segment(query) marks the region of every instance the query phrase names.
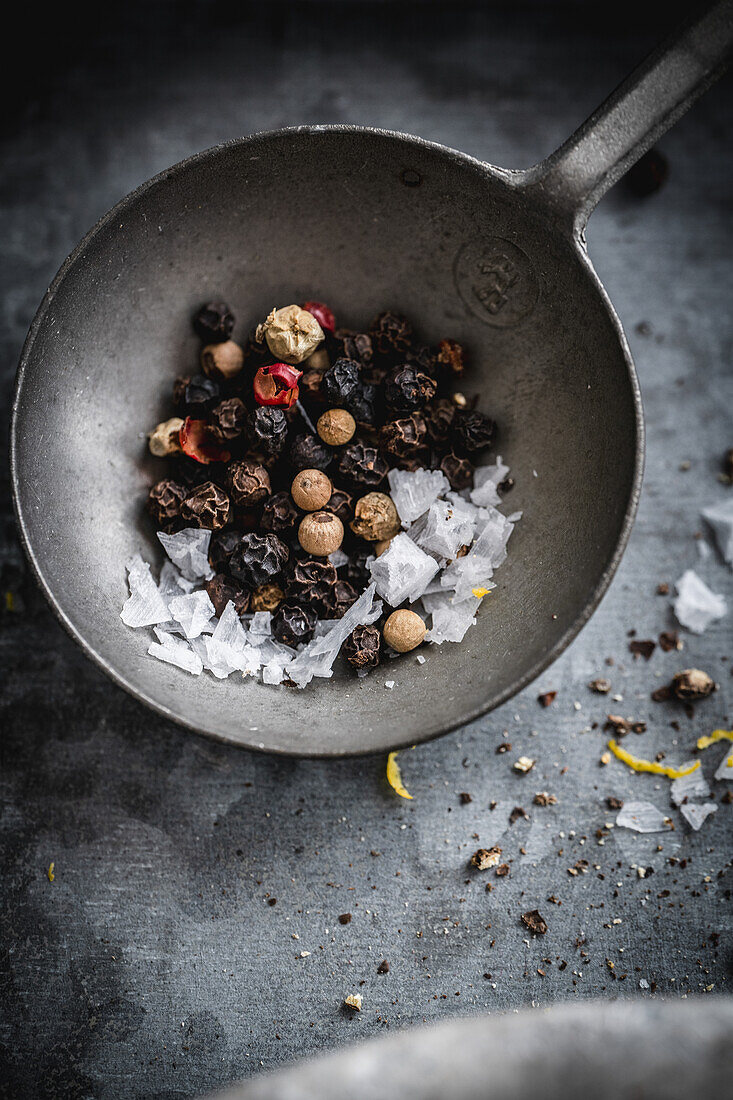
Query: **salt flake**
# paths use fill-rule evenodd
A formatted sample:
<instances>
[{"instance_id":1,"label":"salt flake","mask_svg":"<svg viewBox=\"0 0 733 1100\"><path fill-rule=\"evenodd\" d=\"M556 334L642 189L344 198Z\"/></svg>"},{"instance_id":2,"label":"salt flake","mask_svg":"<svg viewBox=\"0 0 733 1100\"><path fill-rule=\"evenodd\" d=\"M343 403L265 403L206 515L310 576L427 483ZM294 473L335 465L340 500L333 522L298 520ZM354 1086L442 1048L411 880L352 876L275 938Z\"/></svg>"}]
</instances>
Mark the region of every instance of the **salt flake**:
<instances>
[{"instance_id":1,"label":"salt flake","mask_svg":"<svg viewBox=\"0 0 733 1100\"><path fill-rule=\"evenodd\" d=\"M627 801L619 812L616 819L616 826L623 827L639 832L646 833L662 831L668 828L668 819L652 803L641 801Z\"/></svg>"},{"instance_id":2,"label":"salt flake","mask_svg":"<svg viewBox=\"0 0 733 1100\"><path fill-rule=\"evenodd\" d=\"M150 567L139 554L135 554L126 564L130 594L121 611L121 618L126 625L135 628L164 622L169 619L168 603L161 595L151 574Z\"/></svg>"},{"instance_id":3,"label":"salt flake","mask_svg":"<svg viewBox=\"0 0 733 1100\"><path fill-rule=\"evenodd\" d=\"M733 499L729 499L718 504L712 505L702 510L702 514L712 529L722 556L729 566L733 569Z\"/></svg>"},{"instance_id":4,"label":"salt flake","mask_svg":"<svg viewBox=\"0 0 733 1100\"><path fill-rule=\"evenodd\" d=\"M727 612L727 604L723 597L712 592L692 569L688 569L676 583L678 595L674 602L674 613L681 624L694 633L702 633L712 621L722 618Z\"/></svg>"},{"instance_id":5,"label":"salt flake","mask_svg":"<svg viewBox=\"0 0 733 1100\"><path fill-rule=\"evenodd\" d=\"M699 830L708 816L717 811L718 807L716 803L711 802L701 804L687 803L679 807L681 813L695 831Z\"/></svg>"},{"instance_id":6,"label":"salt flake","mask_svg":"<svg viewBox=\"0 0 733 1100\"><path fill-rule=\"evenodd\" d=\"M198 637L209 626L215 610L206 590L201 589L188 594L183 594L170 600L169 607L169 613L173 620L180 624L187 639Z\"/></svg>"},{"instance_id":7,"label":"salt flake","mask_svg":"<svg viewBox=\"0 0 733 1100\"><path fill-rule=\"evenodd\" d=\"M431 504L450 489L449 483L442 471L420 469L413 471L391 469L388 475L391 494L403 525L407 526L425 512Z\"/></svg>"},{"instance_id":8,"label":"salt flake","mask_svg":"<svg viewBox=\"0 0 733 1100\"><path fill-rule=\"evenodd\" d=\"M213 571L208 560L208 551L212 531L195 528L187 528L172 534L158 532L158 538L171 561L176 565L187 580L196 581L213 577Z\"/></svg>"}]
</instances>

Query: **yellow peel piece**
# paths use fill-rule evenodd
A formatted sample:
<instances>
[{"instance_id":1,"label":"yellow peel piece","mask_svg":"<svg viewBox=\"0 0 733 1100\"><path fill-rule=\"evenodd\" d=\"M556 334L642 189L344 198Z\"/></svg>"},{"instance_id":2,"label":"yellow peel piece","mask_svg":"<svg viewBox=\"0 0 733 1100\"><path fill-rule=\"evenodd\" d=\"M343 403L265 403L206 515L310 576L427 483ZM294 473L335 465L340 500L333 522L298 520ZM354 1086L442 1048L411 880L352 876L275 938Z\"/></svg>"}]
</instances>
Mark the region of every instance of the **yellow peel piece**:
<instances>
[{"instance_id":1,"label":"yellow peel piece","mask_svg":"<svg viewBox=\"0 0 733 1100\"><path fill-rule=\"evenodd\" d=\"M690 774L700 768L700 761L696 761L692 766L681 768L676 768L669 766L665 766L655 761L650 761L635 757L619 746L615 740L611 739L608 743L608 747L618 759L635 771L663 775L671 779L676 779Z\"/></svg>"},{"instance_id":2,"label":"yellow peel piece","mask_svg":"<svg viewBox=\"0 0 733 1100\"><path fill-rule=\"evenodd\" d=\"M396 793L404 798L412 800L413 796L408 792L403 783L400 768L396 760L397 752L393 752L388 755L386 773L387 780Z\"/></svg>"},{"instance_id":3,"label":"yellow peel piece","mask_svg":"<svg viewBox=\"0 0 733 1100\"><path fill-rule=\"evenodd\" d=\"M52 861L49 866L47 871L47 875L49 882L53 882L55 877L54 869L55 867L55 862Z\"/></svg>"},{"instance_id":4,"label":"yellow peel piece","mask_svg":"<svg viewBox=\"0 0 733 1100\"><path fill-rule=\"evenodd\" d=\"M698 750L702 750L721 740L728 740L733 741L733 730L727 731L722 729L718 729L711 732L711 734L702 736L697 740L697 746Z\"/></svg>"},{"instance_id":5,"label":"yellow peel piece","mask_svg":"<svg viewBox=\"0 0 733 1100\"><path fill-rule=\"evenodd\" d=\"M475 597L480 599L489 594L490 590L483 587L477 587L472 589L472 593Z\"/></svg>"}]
</instances>

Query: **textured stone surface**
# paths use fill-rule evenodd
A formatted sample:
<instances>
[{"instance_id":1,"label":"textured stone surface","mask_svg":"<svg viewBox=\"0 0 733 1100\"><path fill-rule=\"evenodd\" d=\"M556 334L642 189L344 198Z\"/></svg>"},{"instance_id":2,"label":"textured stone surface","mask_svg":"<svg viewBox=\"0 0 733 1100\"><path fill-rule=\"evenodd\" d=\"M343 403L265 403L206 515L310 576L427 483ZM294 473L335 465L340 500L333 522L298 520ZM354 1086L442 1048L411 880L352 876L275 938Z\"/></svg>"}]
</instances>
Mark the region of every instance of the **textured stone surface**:
<instances>
[{"instance_id":1,"label":"textured stone surface","mask_svg":"<svg viewBox=\"0 0 733 1100\"><path fill-rule=\"evenodd\" d=\"M199 740L153 716L109 683L66 638L28 576L14 535L6 468L2 469L0 685L2 817L2 1064L5 1090L12 1096L189 1097L292 1058L425 1020L596 996L625 997L727 990L730 960L713 935L729 928L730 805L722 805L695 835L674 809L675 832L642 836L615 828L599 847L595 832L614 817L603 797L646 799L669 811L669 781L597 764L607 738L600 729L580 732L612 711L649 722L648 733L626 742L636 754L686 761L696 736L731 721L731 617L698 636L683 634L685 649L634 661L627 650L629 629L645 639L673 626L667 601L654 591L690 567L731 602L731 575L715 552L699 557L700 508L728 497L715 477L730 436L730 78L715 88L661 143L672 168L663 192L641 201L618 186L594 215L588 233L590 252L625 325L638 366L647 414L649 456L640 513L627 555L600 610L563 658L520 698L469 727L399 758L412 803L398 799L384 782L384 760L325 763L268 759ZM412 131L506 166L528 166L564 138L658 38L658 21L637 8L628 29L594 34L567 7L509 11L411 6L307 5L287 15L192 3L177 9L164 4L108 12L106 24L50 28L55 50L34 81L12 90L18 105L2 135L0 348L4 410L24 333L53 272L89 225L132 186L197 149L243 132L305 122L358 122ZM678 667L707 669L721 686L689 719L647 699ZM507 878L467 870L472 851L499 843L512 871ZM538 907L550 929L533 939L519 916ZM608 675L622 702L588 692L587 680ZM363 1012L349 1017L340 1006L352 991L363 995ZM724 751L718 745L702 758L708 780ZM527 776L511 769L520 754L538 760ZM557 806L532 805L541 789L557 795ZM535 699L545 689L559 692L546 710ZM507 824L516 805L529 815Z\"/></svg>"}]
</instances>

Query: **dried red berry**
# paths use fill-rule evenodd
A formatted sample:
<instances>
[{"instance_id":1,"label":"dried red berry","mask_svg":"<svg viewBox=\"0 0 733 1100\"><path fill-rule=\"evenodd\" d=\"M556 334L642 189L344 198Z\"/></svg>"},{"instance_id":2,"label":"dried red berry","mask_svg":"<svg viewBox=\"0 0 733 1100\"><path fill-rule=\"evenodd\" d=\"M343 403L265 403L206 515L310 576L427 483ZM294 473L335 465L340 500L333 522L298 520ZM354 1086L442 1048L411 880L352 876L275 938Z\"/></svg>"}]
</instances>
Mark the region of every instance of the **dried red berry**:
<instances>
[{"instance_id":1,"label":"dried red berry","mask_svg":"<svg viewBox=\"0 0 733 1100\"><path fill-rule=\"evenodd\" d=\"M299 399L298 382L303 372L285 363L276 363L260 368L256 373L253 385L255 399L260 406L279 406L290 407Z\"/></svg>"},{"instance_id":2,"label":"dried red berry","mask_svg":"<svg viewBox=\"0 0 733 1100\"><path fill-rule=\"evenodd\" d=\"M317 301L308 301L303 304L302 308L308 312L316 319L323 330L333 333L335 329L335 316L331 309L326 305Z\"/></svg>"},{"instance_id":3,"label":"dried red berry","mask_svg":"<svg viewBox=\"0 0 733 1100\"><path fill-rule=\"evenodd\" d=\"M194 419L187 417L180 431L180 441L183 452L190 457L203 464L208 464L212 462L228 462L231 456L230 452L224 449L218 441L212 428L206 421Z\"/></svg>"},{"instance_id":4,"label":"dried red berry","mask_svg":"<svg viewBox=\"0 0 733 1100\"><path fill-rule=\"evenodd\" d=\"M218 574L206 582L205 588L213 605L217 616L221 616L229 602L233 602L236 613L241 616L247 612L250 601L250 592L232 579L222 574Z\"/></svg>"},{"instance_id":5,"label":"dried red berry","mask_svg":"<svg viewBox=\"0 0 733 1100\"><path fill-rule=\"evenodd\" d=\"M185 522L201 528L214 531L223 528L228 521L230 509L229 496L217 485L210 481L193 490L186 498L181 505L181 517Z\"/></svg>"}]
</instances>

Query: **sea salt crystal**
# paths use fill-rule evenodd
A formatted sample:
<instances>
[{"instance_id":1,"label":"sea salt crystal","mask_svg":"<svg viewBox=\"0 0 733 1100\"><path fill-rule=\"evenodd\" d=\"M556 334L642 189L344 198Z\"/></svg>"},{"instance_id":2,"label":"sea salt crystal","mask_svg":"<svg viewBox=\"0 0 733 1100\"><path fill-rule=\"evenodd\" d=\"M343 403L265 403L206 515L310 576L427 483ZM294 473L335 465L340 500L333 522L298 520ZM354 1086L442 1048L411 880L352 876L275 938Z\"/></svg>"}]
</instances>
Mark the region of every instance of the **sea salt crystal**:
<instances>
[{"instance_id":1,"label":"sea salt crystal","mask_svg":"<svg viewBox=\"0 0 733 1100\"><path fill-rule=\"evenodd\" d=\"M506 557L506 547L515 525L495 508L488 508L489 516L469 554L478 557L485 557L491 564L494 569L503 563Z\"/></svg>"},{"instance_id":2,"label":"sea salt crystal","mask_svg":"<svg viewBox=\"0 0 733 1100\"><path fill-rule=\"evenodd\" d=\"M702 633L712 621L722 618L727 612L727 604L723 597L712 592L692 569L688 569L676 583L678 595L673 603L675 615L682 626L697 634Z\"/></svg>"},{"instance_id":3,"label":"sea salt crystal","mask_svg":"<svg viewBox=\"0 0 733 1100\"><path fill-rule=\"evenodd\" d=\"M437 595L425 596L423 602L427 612L432 615L432 626L425 639L439 645L445 641L456 642L462 641L469 628L476 623L476 613L481 601L474 597L456 603L450 594Z\"/></svg>"},{"instance_id":4,"label":"sea salt crystal","mask_svg":"<svg viewBox=\"0 0 733 1100\"><path fill-rule=\"evenodd\" d=\"M194 675L200 674L203 669L203 663L199 656L193 652L187 642L166 632L156 628L155 633L159 639L159 643L152 643L148 649L148 653L160 660L175 666Z\"/></svg>"},{"instance_id":5,"label":"sea salt crystal","mask_svg":"<svg viewBox=\"0 0 733 1100\"><path fill-rule=\"evenodd\" d=\"M165 560L160 571L158 586L159 591L161 595L166 601L173 597L183 593L190 593L195 586L195 582L187 580L173 564L170 560Z\"/></svg>"},{"instance_id":6,"label":"sea salt crystal","mask_svg":"<svg viewBox=\"0 0 733 1100\"><path fill-rule=\"evenodd\" d=\"M407 526L425 512L431 504L450 489L449 482L442 472L423 469L408 471L393 469L388 474L391 495L403 525Z\"/></svg>"},{"instance_id":7,"label":"sea salt crystal","mask_svg":"<svg viewBox=\"0 0 733 1100\"><path fill-rule=\"evenodd\" d=\"M718 547L725 561L733 569L733 498L703 509L702 514L705 519L713 530Z\"/></svg>"},{"instance_id":8,"label":"sea salt crystal","mask_svg":"<svg viewBox=\"0 0 733 1100\"><path fill-rule=\"evenodd\" d=\"M208 579L214 575L208 559L208 551L212 531L195 528L187 528L173 534L158 532L158 538L171 561L176 565L187 580L194 581Z\"/></svg>"},{"instance_id":9,"label":"sea salt crystal","mask_svg":"<svg viewBox=\"0 0 733 1100\"><path fill-rule=\"evenodd\" d=\"M287 677L284 671L284 665L275 659L273 659L266 664L262 669L262 683L270 685L277 685L282 683Z\"/></svg>"},{"instance_id":10,"label":"sea salt crystal","mask_svg":"<svg viewBox=\"0 0 733 1100\"><path fill-rule=\"evenodd\" d=\"M425 663L426 659L423 655L419 654L416 659L419 664L421 665Z\"/></svg>"},{"instance_id":11,"label":"sea salt crystal","mask_svg":"<svg viewBox=\"0 0 733 1100\"><path fill-rule=\"evenodd\" d=\"M341 619L334 620L334 626L325 635L313 638L286 668L288 677L302 689L315 677L328 678L332 676L332 667L344 641L357 625L368 625L380 617L383 607L381 600L375 600L375 584L371 583Z\"/></svg>"},{"instance_id":12,"label":"sea salt crystal","mask_svg":"<svg viewBox=\"0 0 733 1100\"><path fill-rule=\"evenodd\" d=\"M688 803L680 806L680 811L695 832L700 829L707 817L716 812L718 808L716 803L711 802L700 804Z\"/></svg>"},{"instance_id":13,"label":"sea salt crystal","mask_svg":"<svg viewBox=\"0 0 733 1100\"><path fill-rule=\"evenodd\" d=\"M121 616L126 625L135 628L165 622L170 618L167 601L162 597L150 571L150 567L138 553L126 562L130 595L123 605Z\"/></svg>"},{"instance_id":14,"label":"sea salt crystal","mask_svg":"<svg viewBox=\"0 0 733 1100\"><path fill-rule=\"evenodd\" d=\"M501 502L501 498L498 492L498 486L506 477L509 473L509 467L503 464L501 456L497 456L496 464L476 468L474 472L473 488L470 493L470 498L473 503L479 506L495 505Z\"/></svg>"},{"instance_id":15,"label":"sea salt crystal","mask_svg":"<svg viewBox=\"0 0 733 1100\"><path fill-rule=\"evenodd\" d=\"M623 827L642 833L648 833L666 830L668 826L666 817L651 802L637 801L627 801L616 817L616 826Z\"/></svg>"},{"instance_id":16,"label":"sea salt crystal","mask_svg":"<svg viewBox=\"0 0 733 1100\"><path fill-rule=\"evenodd\" d=\"M389 690L393 689L395 685L395 681L391 680L387 680L384 684L384 687Z\"/></svg>"},{"instance_id":17,"label":"sea salt crystal","mask_svg":"<svg viewBox=\"0 0 733 1100\"><path fill-rule=\"evenodd\" d=\"M214 607L206 591L202 589L172 598L168 605L170 617L182 627L185 636L189 639L198 637L210 625L214 612Z\"/></svg>"},{"instance_id":18,"label":"sea salt crystal","mask_svg":"<svg viewBox=\"0 0 733 1100\"><path fill-rule=\"evenodd\" d=\"M729 781L733 781L733 750L730 750L722 759L714 775L715 780Z\"/></svg>"},{"instance_id":19,"label":"sea salt crystal","mask_svg":"<svg viewBox=\"0 0 733 1100\"><path fill-rule=\"evenodd\" d=\"M456 559L442 571L440 581L443 591L453 589L453 598L456 603L474 598L474 590L483 589L489 591L496 586L490 579L493 571L488 559L480 556L475 556L470 554L464 557Z\"/></svg>"},{"instance_id":20,"label":"sea salt crystal","mask_svg":"<svg viewBox=\"0 0 733 1100\"><path fill-rule=\"evenodd\" d=\"M235 671L255 672L259 669L261 662L258 649L249 645L247 634L234 608L234 604L229 600L211 636L205 636L204 641L205 653L204 666L218 678L226 678Z\"/></svg>"},{"instance_id":21,"label":"sea salt crystal","mask_svg":"<svg viewBox=\"0 0 733 1100\"><path fill-rule=\"evenodd\" d=\"M427 513L410 528L409 537L430 554L445 559L453 559L463 546L470 545L473 539L475 523L464 515L456 514L453 504L438 499L431 505Z\"/></svg>"},{"instance_id":22,"label":"sea salt crystal","mask_svg":"<svg viewBox=\"0 0 733 1100\"><path fill-rule=\"evenodd\" d=\"M710 794L710 788L703 774L702 769L698 767L692 772L673 781L670 788L670 797L675 806L680 806L686 798L707 798Z\"/></svg>"},{"instance_id":23,"label":"sea salt crystal","mask_svg":"<svg viewBox=\"0 0 733 1100\"><path fill-rule=\"evenodd\" d=\"M249 633L251 637L267 637L271 635L271 628L272 616L270 612L257 612L252 617L248 626Z\"/></svg>"},{"instance_id":24,"label":"sea salt crystal","mask_svg":"<svg viewBox=\"0 0 733 1100\"><path fill-rule=\"evenodd\" d=\"M388 548L381 556L370 563L369 570L378 594L392 606L396 607L407 599L414 601L422 595L439 568L438 563L415 544L407 534L401 533L392 539Z\"/></svg>"},{"instance_id":25,"label":"sea salt crystal","mask_svg":"<svg viewBox=\"0 0 733 1100\"><path fill-rule=\"evenodd\" d=\"M338 549L328 556L328 561L337 569L338 569L345 565L349 560L349 556L341 549Z\"/></svg>"}]
</instances>

